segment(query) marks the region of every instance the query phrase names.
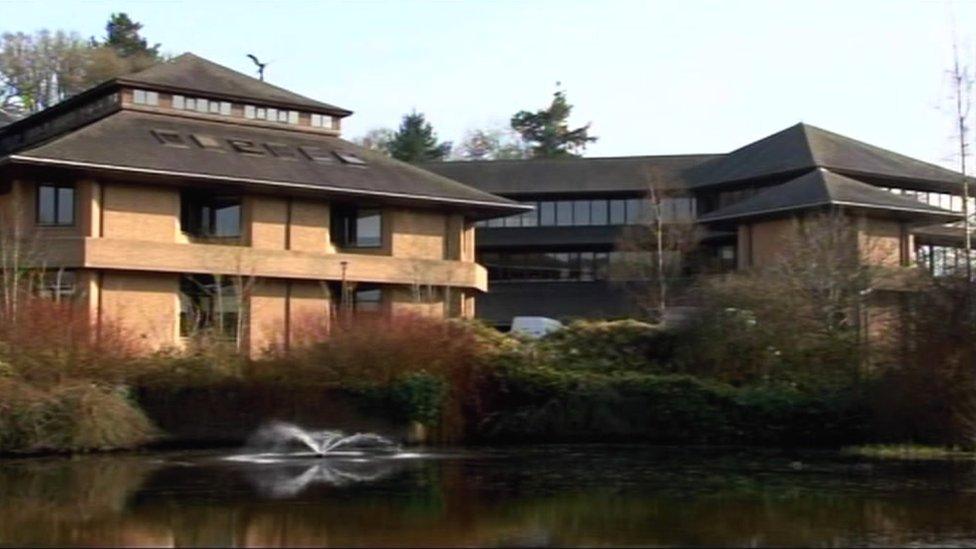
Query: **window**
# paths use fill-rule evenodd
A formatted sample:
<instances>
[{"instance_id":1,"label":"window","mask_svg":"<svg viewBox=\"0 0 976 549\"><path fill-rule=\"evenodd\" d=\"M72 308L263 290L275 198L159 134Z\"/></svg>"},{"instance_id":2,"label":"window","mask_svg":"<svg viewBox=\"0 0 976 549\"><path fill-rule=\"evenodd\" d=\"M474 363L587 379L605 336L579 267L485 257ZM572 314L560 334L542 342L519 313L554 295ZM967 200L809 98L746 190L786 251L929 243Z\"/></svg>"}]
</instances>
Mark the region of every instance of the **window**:
<instances>
[{"instance_id":1,"label":"window","mask_svg":"<svg viewBox=\"0 0 976 549\"><path fill-rule=\"evenodd\" d=\"M256 108L252 105L245 105L244 110L244 116L248 119L252 119L256 118Z\"/></svg>"},{"instance_id":2,"label":"window","mask_svg":"<svg viewBox=\"0 0 976 549\"><path fill-rule=\"evenodd\" d=\"M571 226L573 223L573 201L560 201L556 203L556 226Z\"/></svg>"},{"instance_id":3,"label":"window","mask_svg":"<svg viewBox=\"0 0 976 549\"><path fill-rule=\"evenodd\" d=\"M74 224L75 198L75 190L73 186L63 185L40 184L37 189L37 199L36 220L39 225L52 226L69 226Z\"/></svg>"},{"instance_id":4,"label":"window","mask_svg":"<svg viewBox=\"0 0 976 549\"><path fill-rule=\"evenodd\" d=\"M590 201L586 200L578 200L574 202L574 215L573 224L579 226L591 225L590 208Z\"/></svg>"},{"instance_id":5,"label":"window","mask_svg":"<svg viewBox=\"0 0 976 549\"><path fill-rule=\"evenodd\" d=\"M219 279L209 275L183 275L180 280L180 335L184 337L207 336L237 341L241 316L240 301L232 281L225 278Z\"/></svg>"},{"instance_id":6,"label":"window","mask_svg":"<svg viewBox=\"0 0 976 549\"><path fill-rule=\"evenodd\" d=\"M609 201L610 217L610 225L623 225L626 221L626 202L623 200L616 199Z\"/></svg>"},{"instance_id":7,"label":"window","mask_svg":"<svg viewBox=\"0 0 976 549\"><path fill-rule=\"evenodd\" d=\"M510 216L504 218L504 227L517 227L521 226L522 214Z\"/></svg>"},{"instance_id":8,"label":"window","mask_svg":"<svg viewBox=\"0 0 976 549\"><path fill-rule=\"evenodd\" d=\"M150 91L135 89L133 92L133 103L154 106L158 105L158 93L154 91Z\"/></svg>"},{"instance_id":9,"label":"window","mask_svg":"<svg viewBox=\"0 0 976 549\"><path fill-rule=\"evenodd\" d=\"M195 142L202 148L206 149L223 150L223 148L219 140L209 135L201 134L193 134L192 137Z\"/></svg>"},{"instance_id":10,"label":"window","mask_svg":"<svg viewBox=\"0 0 976 549\"><path fill-rule=\"evenodd\" d=\"M183 136L176 132L165 130L153 130L151 132L158 141L162 144L170 146L185 148L188 146L187 142L184 140Z\"/></svg>"},{"instance_id":11,"label":"window","mask_svg":"<svg viewBox=\"0 0 976 549\"><path fill-rule=\"evenodd\" d=\"M363 159L356 155L352 153L341 151L334 151L334 154L343 162L347 164L358 165L365 165L366 163Z\"/></svg>"},{"instance_id":12,"label":"window","mask_svg":"<svg viewBox=\"0 0 976 549\"><path fill-rule=\"evenodd\" d=\"M74 297L77 288L75 272L62 269L53 272L49 271L44 273L41 277L37 289L37 296L43 298L58 301Z\"/></svg>"},{"instance_id":13,"label":"window","mask_svg":"<svg viewBox=\"0 0 976 549\"><path fill-rule=\"evenodd\" d=\"M311 126L316 127L327 128L331 128L332 124L332 120L330 116L326 115L316 114L311 114Z\"/></svg>"},{"instance_id":14,"label":"window","mask_svg":"<svg viewBox=\"0 0 976 549\"><path fill-rule=\"evenodd\" d=\"M299 148L305 156L306 156L311 160L319 162L328 163L333 162L334 158L327 150L316 146L300 146Z\"/></svg>"},{"instance_id":15,"label":"window","mask_svg":"<svg viewBox=\"0 0 976 549\"><path fill-rule=\"evenodd\" d=\"M210 104L209 100L197 98L195 101L196 111L200 113L206 113L210 112Z\"/></svg>"},{"instance_id":16,"label":"window","mask_svg":"<svg viewBox=\"0 0 976 549\"><path fill-rule=\"evenodd\" d=\"M174 109L178 109L182 110L185 109L185 100L184 96L180 95L172 95L172 106Z\"/></svg>"},{"instance_id":17,"label":"window","mask_svg":"<svg viewBox=\"0 0 976 549\"><path fill-rule=\"evenodd\" d=\"M213 114L219 114L220 112L220 103L216 101L210 101L209 104L209 112Z\"/></svg>"},{"instance_id":18,"label":"window","mask_svg":"<svg viewBox=\"0 0 976 549\"><path fill-rule=\"evenodd\" d=\"M239 197L233 196L216 196L185 192L181 198L181 228L183 232L195 237L206 238L239 238L241 234L241 201Z\"/></svg>"},{"instance_id":19,"label":"window","mask_svg":"<svg viewBox=\"0 0 976 549\"><path fill-rule=\"evenodd\" d=\"M643 217L642 212L643 200L639 199L626 199L626 224L631 225L640 223Z\"/></svg>"},{"instance_id":20,"label":"window","mask_svg":"<svg viewBox=\"0 0 976 549\"><path fill-rule=\"evenodd\" d=\"M248 140L230 139L229 142L236 151L244 153L263 156L265 153L264 149L254 142Z\"/></svg>"},{"instance_id":21,"label":"window","mask_svg":"<svg viewBox=\"0 0 976 549\"><path fill-rule=\"evenodd\" d=\"M341 247L358 248L376 248L382 246L382 212L377 209L340 208L335 211L332 222L332 237L335 243Z\"/></svg>"},{"instance_id":22,"label":"window","mask_svg":"<svg viewBox=\"0 0 976 549\"><path fill-rule=\"evenodd\" d=\"M357 289L352 293L353 307L354 312L359 313L376 313L381 312L382 304L382 290L378 288L367 288Z\"/></svg>"},{"instance_id":23,"label":"window","mask_svg":"<svg viewBox=\"0 0 976 549\"><path fill-rule=\"evenodd\" d=\"M274 143L267 143L266 146L268 149L275 157L287 159L298 159L297 151L294 148L287 145Z\"/></svg>"},{"instance_id":24,"label":"window","mask_svg":"<svg viewBox=\"0 0 976 549\"><path fill-rule=\"evenodd\" d=\"M231 103L227 102L220 102L219 110L219 114L229 116L232 114L232 107Z\"/></svg>"},{"instance_id":25,"label":"window","mask_svg":"<svg viewBox=\"0 0 976 549\"><path fill-rule=\"evenodd\" d=\"M608 225L608 203L604 200L593 200L591 206L591 224L596 225Z\"/></svg>"},{"instance_id":26,"label":"window","mask_svg":"<svg viewBox=\"0 0 976 549\"><path fill-rule=\"evenodd\" d=\"M553 226L556 224L555 219L556 219L555 212L555 202L540 202L539 207L539 226Z\"/></svg>"},{"instance_id":27,"label":"window","mask_svg":"<svg viewBox=\"0 0 976 549\"><path fill-rule=\"evenodd\" d=\"M299 124L299 113L296 111L288 111L287 123L295 125Z\"/></svg>"},{"instance_id":28,"label":"window","mask_svg":"<svg viewBox=\"0 0 976 549\"><path fill-rule=\"evenodd\" d=\"M533 211L524 212L521 216L521 227L533 227L537 226L538 222L538 210L531 210ZM534 206L534 204L528 204Z\"/></svg>"},{"instance_id":29,"label":"window","mask_svg":"<svg viewBox=\"0 0 976 549\"><path fill-rule=\"evenodd\" d=\"M512 252L485 253L479 256L479 261L488 269L490 281L541 281L545 282L560 281L590 281L607 280L609 271L609 254L605 252L579 251L581 252L536 252L532 253Z\"/></svg>"}]
</instances>

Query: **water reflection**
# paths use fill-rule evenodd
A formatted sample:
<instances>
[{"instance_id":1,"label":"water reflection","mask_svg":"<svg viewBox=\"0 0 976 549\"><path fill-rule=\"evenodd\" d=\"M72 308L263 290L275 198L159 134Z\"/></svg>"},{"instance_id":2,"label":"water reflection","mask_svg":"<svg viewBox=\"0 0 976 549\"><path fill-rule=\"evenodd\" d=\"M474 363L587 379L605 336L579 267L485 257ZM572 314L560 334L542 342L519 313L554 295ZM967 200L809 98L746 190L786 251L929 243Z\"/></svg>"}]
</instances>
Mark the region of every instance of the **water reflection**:
<instances>
[{"instance_id":1,"label":"water reflection","mask_svg":"<svg viewBox=\"0 0 976 549\"><path fill-rule=\"evenodd\" d=\"M491 450L426 459L364 458L353 455L323 459L265 454L232 459L203 452L154 456L114 456L0 462L0 545L150 545L161 546L388 545L732 545L971 544L976 542L976 475L970 462L873 463L841 459L831 455L786 455L659 448L566 446Z\"/></svg>"}]
</instances>

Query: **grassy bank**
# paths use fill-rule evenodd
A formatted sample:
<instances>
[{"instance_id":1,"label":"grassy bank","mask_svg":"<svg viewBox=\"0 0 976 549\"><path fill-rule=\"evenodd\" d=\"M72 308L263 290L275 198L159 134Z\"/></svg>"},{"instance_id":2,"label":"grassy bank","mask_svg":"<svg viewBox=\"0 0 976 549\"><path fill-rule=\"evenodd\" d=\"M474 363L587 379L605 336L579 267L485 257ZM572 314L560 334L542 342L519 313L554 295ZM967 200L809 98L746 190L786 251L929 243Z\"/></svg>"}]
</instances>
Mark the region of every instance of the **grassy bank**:
<instances>
[{"instance_id":1,"label":"grassy bank","mask_svg":"<svg viewBox=\"0 0 976 549\"><path fill-rule=\"evenodd\" d=\"M840 451L845 455L876 459L891 460L923 460L962 459L971 460L976 459L976 452L957 447L930 446L911 444L879 444L877 445L865 445L846 447Z\"/></svg>"}]
</instances>

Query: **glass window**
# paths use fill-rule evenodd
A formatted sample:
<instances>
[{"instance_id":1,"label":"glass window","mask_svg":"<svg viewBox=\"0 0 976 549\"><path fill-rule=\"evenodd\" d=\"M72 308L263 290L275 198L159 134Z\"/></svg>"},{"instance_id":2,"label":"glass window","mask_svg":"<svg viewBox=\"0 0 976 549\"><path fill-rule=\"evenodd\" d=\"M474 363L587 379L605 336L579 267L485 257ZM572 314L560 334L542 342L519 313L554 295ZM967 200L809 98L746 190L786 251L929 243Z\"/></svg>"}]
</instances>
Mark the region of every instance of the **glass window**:
<instances>
[{"instance_id":1,"label":"glass window","mask_svg":"<svg viewBox=\"0 0 976 549\"><path fill-rule=\"evenodd\" d=\"M158 92L135 89L133 92L133 103L155 106L158 105L158 101L159 97Z\"/></svg>"},{"instance_id":2,"label":"glass window","mask_svg":"<svg viewBox=\"0 0 976 549\"><path fill-rule=\"evenodd\" d=\"M554 202L539 202L539 226L554 226L556 223L556 216L555 212L556 208Z\"/></svg>"},{"instance_id":3,"label":"glass window","mask_svg":"<svg viewBox=\"0 0 976 549\"><path fill-rule=\"evenodd\" d=\"M382 211L374 209L359 209L351 207L337 209L333 218L333 239L339 246L354 248L373 248L382 246Z\"/></svg>"},{"instance_id":4,"label":"glass window","mask_svg":"<svg viewBox=\"0 0 976 549\"><path fill-rule=\"evenodd\" d=\"M534 227L538 225L538 210L534 208L534 210L526 212L521 215L521 226L526 227ZM536 207L537 204L529 203L527 204Z\"/></svg>"},{"instance_id":5,"label":"glass window","mask_svg":"<svg viewBox=\"0 0 976 549\"><path fill-rule=\"evenodd\" d=\"M240 302L232 280L226 277L216 278L210 275L183 275L180 280L180 335L186 337L207 336L237 341L240 324Z\"/></svg>"},{"instance_id":6,"label":"glass window","mask_svg":"<svg viewBox=\"0 0 976 549\"><path fill-rule=\"evenodd\" d=\"M610 225L622 225L626 223L626 202L623 200L616 199L609 201L610 217Z\"/></svg>"},{"instance_id":7,"label":"glass window","mask_svg":"<svg viewBox=\"0 0 976 549\"><path fill-rule=\"evenodd\" d=\"M517 227L521 226L521 220L522 216L520 213L519 215L515 215L504 218L504 227Z\"/></svg>"},{"instance_id":8,"label":"glass window","mask_svg":"<svg viewBox=\"0 0 976 549\"><path fill-rule=\"evenodd\" d=\"M299 122L299 112L295 111L289 111L288 113L288 117L287 122L290 124L297 125Z\"/></svg>"},{"instance_id":9,"label":"glass window","mask_svg":"<svg viewBox=\"0 0 976 549\"><path fill-rule=\"evenodd\" d=\"M592 225L606 225L608 222L608 205L606 200L595 200L591 202L591 216L590 220Z\"/></svg>"},{"instance_id":10,"label":"glass window","mask_svg":"<svg viewBox=\"0 0 976 549\"><path fill-rule=\"evenodd\" d=\"M573 224L579 226L591 225L590 208L590 200L578 200L574 202L574 215Z\"/></svg>"},{"instance_id":11,"label":"glass window","mask_svg":"<svg viewBox=\"0 0 976 549\"><path fill-rule=\"evenodd\" d=\"M241 234L241 201L239 196L216 196L185 192L181 197L181 230L190 236L205 238L239 238Z\"/></svg>"},{"instance_id":12,"label":"glass window","mask_svg":"<svg viewBox=\"0 0 976 549\"><path fill-rule=\"evenodd\" d=\"M641 214L643 200L639 199L626 199L626 224L632 225L640 223L643 217Z\"/></svg>"},{"instance_id":13,"label":"glass window","mask_svg":"<svg viewBox=\"0 0 976 549\"><path fill-rule=\"evenodd\" d=\"M185 110L196 110L196 100L193 98L185 98L184 102L185 104Z\"/></svg>"},{"instance_id":14,"label":"glass window","mask_svg":"<svg viewBox=\"0 0 976 549\"><path fill-rule=\"evenodd\" d=\"M255 118L257 119L261 119L261 120L265 119L267 114L266 109L262 108L256 108L255 113Z\"/></svg>"},{"instance_id":15,"label":"glass window","mask_svg":"<svg viewBox=\"0 0 976 549\"><path fill-rule=\"evenodd\" d=\"M232 107L231 103L227 102L219 102L219 114L229 116L232 114Z\"/></svg>"},{"instance_id":16,"label":"glass window","mask_svg":"<svg viewBox=\"0 0 976 549\"><path fill-rule=\"evenodd\" d=\"M266 115L265 119L269 121L277 121L278 117L278 113L277 109L273 108L268 108L266 111Z\"/></svg>"},{"instance_id":17,"label":"glass window","mask_svg":"<svg viewBox=\"0 0 976 549\"><path fill-rule=\"evenodd\" d=\"M375 313L381 311L382 303L382 290L378 288L364 288L353 291L353 310L358 313L366 312L367 313Z\"/></svg>"},{"instance_id":18,"label":"glass window","mask_svg":"<svg viewBox=\"0 0 976 549\"><path fill-rule=\"evenodd\" d=\"M76 293L77 286L76 279L76 273L70 270L58 269L59 270L44 272L41 276L36 289L38 296L47 299L51 299L55 301L72 298Z\"/></svg>"},{"instance_id":19,"label":"glass window","mask_svg":"<svg viewBox=\"0 0 976 549\"><path fill-rule=\"evenodd\" d=\"M209 101L209 112L213 114L219 114L220 112L220 103L216 101Z\"/></svg>"},{"instance_id":20,"label":"glass window","mask_svg":"<svg viewBox=\"0 0 976 549\"><path fill-rule=\"evenodd\" d=\"M313 127L320 127L323 125L322 122L323 117L319 114L311 114L310 122Z\"/></svg>"},{"instance_id":21,"label":"glass window","mask_svg":"<svg viewBox=\"0 0 976 549\"><path fill-rule=\"evenodd\" d=\"M38 186L36 219L38 224L43 225L65 226L74 224L74 186L42 184Z\"/></svg>"},{"instance_id":22,"label":"glass window","mask_svg":"<svg viewBox=\"0 0 976 549\"><path fill-rule=\"evenodd\" d=\"M256 118L256 108L252 105L244 105L244 114L245 118L252 119Z\"/></svg>"},{"instance_id":23,"label":"glass window","mask_svg":"<svg viewBox=\"0 0 976 549\"><path fill-rule=\"evenodd\" d=\"M196 111L202 113L209 113L209 100L197 98L195 101Z\"/></svg>"},{"instance_id":24,"label":"glass window","mask_svg":"<svg viewBox=\"0 0 976 549\"><path fill-rule=\"evenodd\" d=\"M573 225L573 201L558 201L556 204L556 226L569 226Z\"/></svg>"},{"instance_id":25,"label":"glass window","mask_svg":"<svg viewBox=\"0 0 976 549\"><path fill-rule=\"evenodd\" d=\"M185 100L184 96L180 95L172 95L172 107L175 109L179 109L181 110L185 108Z\"/></svg>"},{"instance_id":26,"label":"glass window","mask_svg":"<svg viewBox=\"0 0 976 549\"><path fill-rule=\"evenodd\" d=\"M137 89L133 91L133 102L137 104L145 104L146 100L146 91Z\"/></svg>"},{"instance_id":27,"label":"glass window","mask_svg":"<svg viewBox=\"0 0 976 549\"><path fill-rule=\"evenodd\" d=\"M504 218L494 218L488 221L488 227L494 228L503 227L505 222Z\"/></svg>"}]
</instances>

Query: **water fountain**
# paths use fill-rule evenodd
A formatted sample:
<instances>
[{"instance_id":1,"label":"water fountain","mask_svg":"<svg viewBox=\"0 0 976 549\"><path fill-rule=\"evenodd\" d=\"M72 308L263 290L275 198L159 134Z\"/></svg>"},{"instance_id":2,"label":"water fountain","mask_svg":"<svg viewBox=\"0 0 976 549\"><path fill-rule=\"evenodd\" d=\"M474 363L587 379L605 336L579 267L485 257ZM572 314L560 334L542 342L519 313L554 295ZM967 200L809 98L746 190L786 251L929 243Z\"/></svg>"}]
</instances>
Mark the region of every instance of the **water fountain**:
<instances>
[{"instance_id":1,"label":"water fountain","mask_svg":"<svg viewBox=\"0 0 976 549\"><path fill-rule=\"evenodd\" d=\"M297 447L309 450L317 457L326 457L334 455L394 454L400 450L399 445L390 439L374 433L359 433L348 435L338 430L307 430L293 424L284 422L273 422L259 429L248 441L248 447L279 451Z\"/></svg>"}]
</instances>

